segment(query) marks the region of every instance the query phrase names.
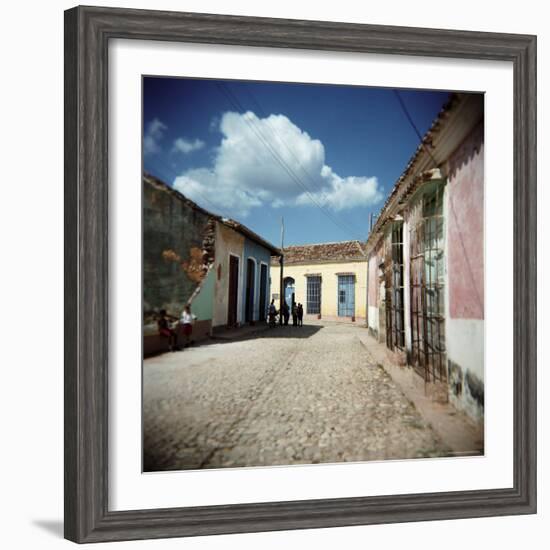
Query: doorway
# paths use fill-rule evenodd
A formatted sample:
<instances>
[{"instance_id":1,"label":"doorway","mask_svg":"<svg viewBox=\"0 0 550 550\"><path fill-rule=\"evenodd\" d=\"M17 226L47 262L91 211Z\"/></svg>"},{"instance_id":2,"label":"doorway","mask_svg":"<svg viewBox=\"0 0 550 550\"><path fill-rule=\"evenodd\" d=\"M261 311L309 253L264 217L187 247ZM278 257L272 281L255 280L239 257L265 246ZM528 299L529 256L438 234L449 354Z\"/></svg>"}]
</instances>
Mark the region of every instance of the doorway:
<instances>
[{"instance_id":1,"label":"doorway","mask_svg":"<svg viewBox=\"0 0 550 550\"><path fill-rule=\"evenodd\" d=\"M385 301L386 329L386 346L392 350L396 349L405 350L404 295L404 264L403 241L403 222L394 222L386 238L385 247L385 258L384 262L385 274Z\"/></svg>"},{"instance_id":2,"label":"doorway","mask_svg":"<svg viewBox=\"0 0 550 550\"><path fill-rule=\"evenodd\" d=\"M245 322L251 323L254 319L254 307L255 285L255 270L256 266L254 260L249 258L247 261L247 270L246 289L245 312Z\"/></svg>"},{"instance_id":3,"label":"doorway","mask_svg":"<svg viewBox=\"0 0 550 550\"><path fill-rule=\"evenodd\" d=\"M283 282L284 286L284 298L290 312L292 311L292 308L295 302L295 282L294 278L290 277L286 277Z\"/></svg>"},{"instance_id":4,"label":"doorway","mask_svg":"<svg viewBox=\"0 0 550 550\"><path fill-rule=\"evenodd\" d=\"M355 314L355 275L338 275L338 316L343 317L353 317Z\"/></svg>"},{"instance_id":5,"label":"doorway","mask_svg":"<svg viewBox=\"0 0 550 550\"><path fill-rule=\"evenodd\" d=\"M260 285L259 308L259 321L266 321L267 305L267 265L261 263L260 272Z\"/></svg>"},{"instance_id":6,"label":"doorway","mask_svg":"<svg viewBox=\"0 0 550 550\"><path fill-rule=\"evenodd\" d=\"M411 283L410 287L411 309L412 362L415 369L427 382L446 381L447 377L446 364L445 333L445 256L443 202L443 187L441 186L426 194L412 212L410 234L410 265Z\"/></svg>"},{"instance_id":7,"label":"doorway","mask_svg":"<svg viewBox=\"0 0 550 550\"><path fill-rule=\"evenodd\" d=\"M239 258L230 254L229 259L229 272L228 295L228 319L227 324L234 327L237 323L238 288L239 280Z\"/></svg>"}]
</instances>

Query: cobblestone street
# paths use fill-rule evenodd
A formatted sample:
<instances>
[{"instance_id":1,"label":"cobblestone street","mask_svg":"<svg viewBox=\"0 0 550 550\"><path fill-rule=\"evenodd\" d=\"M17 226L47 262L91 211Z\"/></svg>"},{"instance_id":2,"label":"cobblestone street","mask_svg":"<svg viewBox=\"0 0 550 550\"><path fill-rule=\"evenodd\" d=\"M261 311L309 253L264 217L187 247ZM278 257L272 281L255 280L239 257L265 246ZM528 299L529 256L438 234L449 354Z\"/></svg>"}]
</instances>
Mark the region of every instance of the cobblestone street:
<instances>
[{"instance_id":1,"label":"cobblestone street","mask_svg":"<svg viewBox=\"0 0 550 550\"><path fill-rule=\"evenodd\" d=\"M449 450L383 368L374 363L358 336L361 327L337 323L324 326L280 327L268 330L246 340L223 342L213 341L179 352L165 354L144 360L144 471L374 460L440 456L449 454Z\"/></svg>"}]
</instances>

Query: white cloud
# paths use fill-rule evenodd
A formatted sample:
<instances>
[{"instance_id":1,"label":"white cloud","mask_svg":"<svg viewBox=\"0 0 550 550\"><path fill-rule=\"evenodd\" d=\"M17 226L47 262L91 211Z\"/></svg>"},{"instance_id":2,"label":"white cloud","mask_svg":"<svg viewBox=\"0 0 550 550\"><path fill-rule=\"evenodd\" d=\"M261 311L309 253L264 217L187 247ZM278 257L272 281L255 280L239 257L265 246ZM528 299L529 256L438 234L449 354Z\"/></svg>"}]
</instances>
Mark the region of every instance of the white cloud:
<instances>
[{"instance_id":1,"label":"white cloud","mask_svg":"<svg viewBox=\"0 0 550 550\"><path fill-rule=\"evenodd\" d=\"M150 122L144 135L143 142L143 146L144 154L154 154L160 152L161 148L159 142L163 137L164 133L168 127L157 118L155 118Z\"/></svg>"},{"instance_id":2,"label":"white cloud","mask_svg":"<svg viewBox=\"0 0 550 550\"><path fill-rule=\"evenodd\" d=\"M359 206L367 206L379 202L383 197L378 187L378 181L376 177L350 176L343 178L334 173L331 168L325 165L321 171L321 177L325 180L326 185L322 190L315 193L303 193L298 196L296 200L296 204L309 204L312 202L311 198L312 194L317 202L335 211L339 211Z\"/></svg>"},{"instance_id":3,"label":"white cloud","mask_svg":"<svg viewBox=\"0 0 550 550\"><path fill-rule=\"evenodd\" d=\"M310 196L319 204L336 212L359 206L368 206L380 201L383 197L376 177L354 176L341 177L325 164L325 149L321 141L312 138L283 115L271 115L263 119L250 112L243 114L227 111L220 120L219 129L222 135L221 144L216 149L212 167L188 170L175 179L174 188L208 208L216 207L221 212L245 217L252 208L269 205L274 208L308 205L314 206Z\"/></svg>"},{"instance_id":4,"label":"white cloud","mask_svg":"<svg viewBox=\"0 0 550 550\"><path fill-rule=\"evenodd\" d=\"M199 150L203 148L205 144L201 139L195 139L194 141L190 141L184 138L177 138L174 142L172 152L180 152L184 154L188 154L194 151Z\"/></svg>"}]
</instances>

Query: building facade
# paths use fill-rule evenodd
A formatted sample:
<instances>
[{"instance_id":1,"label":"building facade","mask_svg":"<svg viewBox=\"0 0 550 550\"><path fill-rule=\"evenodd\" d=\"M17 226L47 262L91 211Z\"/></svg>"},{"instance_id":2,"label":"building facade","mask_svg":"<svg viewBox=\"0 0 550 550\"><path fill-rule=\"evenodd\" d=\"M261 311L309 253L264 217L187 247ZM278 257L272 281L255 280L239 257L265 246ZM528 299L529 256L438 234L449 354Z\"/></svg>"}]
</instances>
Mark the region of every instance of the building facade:
<instances>
[{"instance_id":1,"label":"building facade","mask_svg":"<svg viewBox=\"0 0 550 550\"><path fill-rule=\"evenodd\" d=\"M284 262L283 267L283 296L290 308L294 302L303 304L305 318L319 318L330 320L364 323L366 318L366 300L367 258L363 244L358 241L346 241L342 242L285 247L283 251ZM279 259L273 257L271 264L272 295L278 310L280 307L280 279L281 269Z\"/></svg>"},{"instance_id":2,"label":"building facade","mask_svg":"<svg viewBox=\"0 0 550 550\"><path fill-rule=\"evenodd\" d=\"M262 322L266 322L270 293L269 264L272 256L280 254L278 249L245 226L233 220L223 218L218 221L216 232L216 254L215 267L217 280L214 302L215 313L213 327L217 328Z\"/></svg>"},{"instance_id":3,"label":"building facade","mask_svg":"<svg viewBox=\"0 0 550 550\"><path fill-rule=\"evenodd\" d=\"M190 305L196 320L193 333L196 340L211 336L214 331L224 328L265 321L270 292L270 284L268 268L271 256L279 254L279 250L239 222L212 214L161 181L149 175L143 177L143 289L144 355L166 349L166 343L159 337L156 322L161 308L178 319L185 305Z\"/></svg>"},{"instance_id":4,"label":"building facade","mask_svg":"<svg viewBox=\"0 0 550 550\"><path fill-rule=\"evenodd\" d=\"M437 396L450 401L476 421L482 422L484 413L484 109L482 95L454 94L439 115L392 191L382 210L366 244L369 268L367 322L369 330L401 361L408 364Z\"/></svg>"}]
</instances>

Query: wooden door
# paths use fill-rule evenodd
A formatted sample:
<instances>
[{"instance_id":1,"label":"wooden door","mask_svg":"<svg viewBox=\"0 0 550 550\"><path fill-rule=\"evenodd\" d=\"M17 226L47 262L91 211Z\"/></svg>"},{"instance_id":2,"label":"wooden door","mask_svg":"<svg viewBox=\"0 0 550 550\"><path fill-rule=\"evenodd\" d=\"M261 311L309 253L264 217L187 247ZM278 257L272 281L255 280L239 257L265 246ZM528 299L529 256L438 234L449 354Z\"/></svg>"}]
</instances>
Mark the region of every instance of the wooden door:
<instances>
[{"instance_id":1,"label":"wooden door","mask_svg":"<svg viewBox=\"0 0 550 550\"><path fill-rule=\"evenodd\" d=\"M245 311L245 322L252 322L254 316L255 280L255 265L254 260L248 259L247 264L246 290Z\"/></svg>"},{"instance_id":2,"label":"wooden door","mask_svg":"<svg viewBox=\"0 0 550 550\"><path fill-rule=\"evenodd\" d=\"M262 263L260 270L260 285L259 308L259 321L266 321L267 303L267 266Z\"/></svg>"},{"instance_id":3,"label":"wooden door","mask_svg":"<svg viewBox=\"0 0 550 550\"><path fill-rule=\"evenodd\" d=\"M227 324L234 327L237 323L238 286L239 276L239 261L238 257L230 256L229 269L228 298L228 319Z\"/></svg>"}]
</instances>

